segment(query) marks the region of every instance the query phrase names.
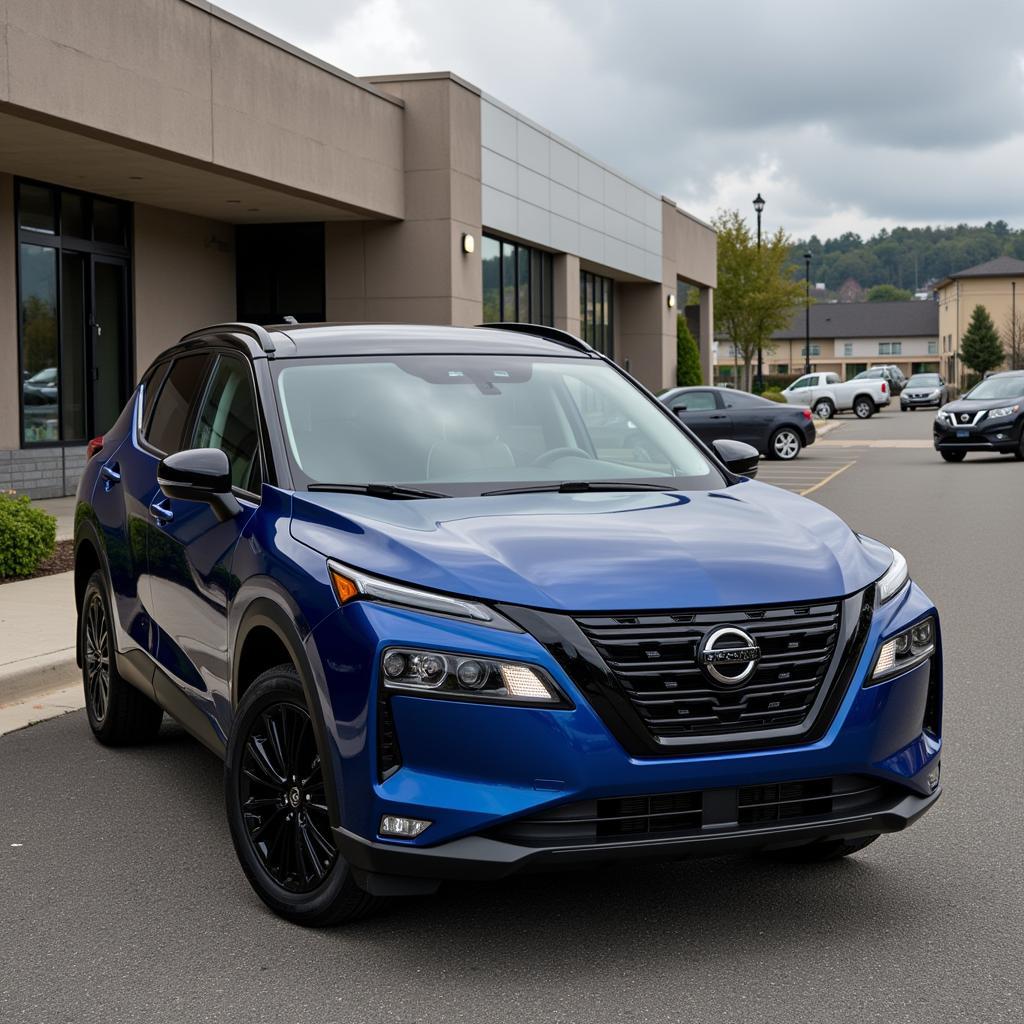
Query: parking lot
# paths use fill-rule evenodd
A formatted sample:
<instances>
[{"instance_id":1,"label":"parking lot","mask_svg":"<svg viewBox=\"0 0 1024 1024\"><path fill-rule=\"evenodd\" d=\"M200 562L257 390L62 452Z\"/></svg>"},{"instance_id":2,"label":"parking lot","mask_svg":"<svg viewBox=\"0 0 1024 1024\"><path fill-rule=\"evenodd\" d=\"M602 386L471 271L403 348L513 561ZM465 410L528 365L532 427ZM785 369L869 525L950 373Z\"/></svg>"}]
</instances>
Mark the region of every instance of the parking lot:
<instances>
[{"instance_id":1,"label":"parking lot","mask_svg":"<svg viewBox=\"0 0 1024 1024\"><path fill-rule=\"evenodd\" d=\"M154 747L114 752L93 742L81 711L0 738L0 1018L13 1021L600 1021L887 1022L1020 1020L1024 955L1021 812L1024 796L1024 603L1021 599L1023 464L1006 457L971 456L961 465L945 464L930 447L931 414L894 411L861 422L848 417L792 464L762 462L761 480L806 493L841 514L853 528L898 546L941 612L946 663L944 796L934 811L906 833L888 836L846 862L810 867L778 866L743 858L612 867L487 884L448 885L435 897L407 900L375 919L334 931L303 931L272 916L252 894L237 864L224 820L219 761L169 723Z\"/></svg>"}]
</instances>

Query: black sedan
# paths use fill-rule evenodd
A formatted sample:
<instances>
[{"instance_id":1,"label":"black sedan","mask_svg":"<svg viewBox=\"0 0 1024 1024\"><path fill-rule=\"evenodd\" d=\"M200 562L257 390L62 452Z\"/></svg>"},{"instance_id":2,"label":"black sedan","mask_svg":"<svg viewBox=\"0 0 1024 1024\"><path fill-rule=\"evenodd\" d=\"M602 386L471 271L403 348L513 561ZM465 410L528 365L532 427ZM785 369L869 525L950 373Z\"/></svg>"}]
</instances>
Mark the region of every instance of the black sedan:
<instances>
[{"instance_id":1,"label":"black sedan","mask_svg":"<svg viewBox=\"0 0 1024 1024\"><path fill-rule=\"evenodd\" d=\"M937 414L933 427L934 446L945 460L951 462L962 462L968 452L989 452L1011 454L1024 461L1024 370L993 374L982 381L958 400L945 405Z\"/></svg>"},{"instance_id":2,"label":"black sedan","mask_svg":"<svg viewBox=\"0 0 1024 1024\"><path fill-rule=\"evenodd\" d=\"M776 403L744 391L713 387L685 387L672 389L660 396L660 400L670 409L702 440L709 443L717 439L728 438L748 443L769 458L789 461L797 457L804 446L814 442L816 433L810 410L792 405Z\"/></svg>"}]
</instances>

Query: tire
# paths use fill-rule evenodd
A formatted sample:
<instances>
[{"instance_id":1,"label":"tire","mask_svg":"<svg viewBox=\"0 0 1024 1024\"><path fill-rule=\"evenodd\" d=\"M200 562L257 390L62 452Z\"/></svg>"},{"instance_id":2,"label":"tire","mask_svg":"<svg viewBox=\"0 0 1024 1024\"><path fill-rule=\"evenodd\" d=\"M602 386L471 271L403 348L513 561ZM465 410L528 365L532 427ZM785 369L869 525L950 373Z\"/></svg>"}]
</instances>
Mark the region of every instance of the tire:
<instances>
[{"instance_id":1,"label":"tire","mask_svg":"<svg viewBox=\"0 0 1024 1024\"><path fill-rule=\"evenodd\" d=\"M1019 461L1024 460L1024 427L1022 427L1021 436L1017 447L1013 453L1015 459Z\"/></svg>"},{"instance_id":2,"label":"tire","mask_svg":"<svg viewBox=\"0 0 1024 1024\"><path fill-rule=\"evenodd\" d=\"M847 839L843 838L816 842L803 846L765 852L764 856L779 863L798 864L813 864L827 862L845 857L862 850L880 837L876 835Z\"/></svg>"},{"instance_id":3,"label":"tire","mask_svg":"<svg viewBox=\"0 0 1024 1024\"><path fill-rule=\"evenodd\" d=\"M94 735L102 743L109 746L123 746L144 744L152 740L159 730L163 715L162 708L119 674L115 658L113 620L106 581L101 571L97 570L90 578L83 596L78 626L82 657L82 676L88 722Z\"/></svg>"},{"instance_id":4,"label":"tire","mask_svg":"<svg viewBox=\"0 0 1024 1024\"><path fill-rule=\"evenodd\" d=\"M816 418L828 420L835 416L836 410L834 405L831 400L826 398L818 400L813 407L813 412Z\"/></svg>"},{"instance_id":5,"label":"tire","mask_svg":"<svg viewBox=\"0 0 1024 1024\"><path fill-rule=\"evenodd\" d=\"M317 740L301 682L293 665L282 664L262 673L247 690L239 705L227 746L225 766L226 812L233 842L242 868L256 893L272 911L291 922L308 927L324 927L353 921L370 913L383 902L357 886L349 866L336 849L331 832Z\"/></svg>"},{"instance_id":6,"label":"tire","mask_svg":"<svg viewBox=\"0 0 1024 1024\"><path fill-rule=\"evenodd\" d=\"M962 462L965 458L967 453L962 451L941 451L940 454L945 461L952 463L957 463Z\"/></svg>"},{"instance_id":7,"label":"tire","mask_svg":"<svg viewBox=\"0 0 1024 1024\"><path fill-rule=\"evenodd\" d=\"M800 453L803 446L803 441L798 431L788 427L782 427L775 431L770 440L767 453L768 458L775 460L788 461L795 459Z\"/></svg>"},{"instance_id":8,"label":"tire","mask_svg":"<svg viewBox=\"0 0 1024 1024\"><path fill-rule=\"evenodd\" d=\"M855 416L859 419L866 419L871 417L876 411L875 405L871 397L859 396L854 400L853 409Z\"/></svg>"}]
</instances>

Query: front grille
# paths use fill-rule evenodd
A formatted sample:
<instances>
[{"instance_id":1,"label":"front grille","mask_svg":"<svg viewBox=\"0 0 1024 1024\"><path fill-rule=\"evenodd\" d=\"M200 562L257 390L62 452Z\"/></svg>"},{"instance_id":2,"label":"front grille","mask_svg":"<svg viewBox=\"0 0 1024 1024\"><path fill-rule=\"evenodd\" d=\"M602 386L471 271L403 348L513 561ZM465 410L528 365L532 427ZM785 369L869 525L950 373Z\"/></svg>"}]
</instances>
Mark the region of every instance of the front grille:
<instances>
[{"instance_id":1,"label":"front grille","mask_svg":"<svg viewBox=\"0 0 1024 1024\"><path fill-rule=\"evenodd\" d=\"M631 614L577 616L576 622L595 647L651 734L657 738L720 735L802 725L816 700L835 654L841 615L838 601L797 606ZM722 625L737 626L749 634L761 649L760 661L750 678L734 689L717 685L707 678L696 660L699 647L706 634Z\"/></svg>"},{"instance_id":2,"label":"front grille","mask_svg":"<svg viewBox=\"0 0 1024 1024\"><path fill-rule=\"evenodd\" d=\"M894 787L864 776L840 776L727 789L608 798L558 806L535 816L510 821L490 831L493 837L522 845L549 846L581 844L591 841L697 834L709 828L717 832L740 831L778 822L797 823L827 816L843 816L879 807L895 792Z\"/></svg>"}]
</instances>

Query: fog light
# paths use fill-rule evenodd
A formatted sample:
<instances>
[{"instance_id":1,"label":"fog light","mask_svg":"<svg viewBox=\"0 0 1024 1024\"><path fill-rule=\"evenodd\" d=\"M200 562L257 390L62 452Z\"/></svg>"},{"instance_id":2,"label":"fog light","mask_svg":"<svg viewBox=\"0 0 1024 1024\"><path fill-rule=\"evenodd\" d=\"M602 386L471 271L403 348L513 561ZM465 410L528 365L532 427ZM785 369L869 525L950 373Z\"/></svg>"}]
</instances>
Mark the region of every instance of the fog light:
<instances>
[{"instance_id":1,"label":"fog light","mask_svg":"<svg viewBox=\"0 0 1024 1024\"><path fill-rule=\"evenodd\" d=\"M404 838L414 838L421 835L433 822L418 819L389 815L384 815L381 819L379 829L380 835Z\"/></svg>"}]
</instances>

